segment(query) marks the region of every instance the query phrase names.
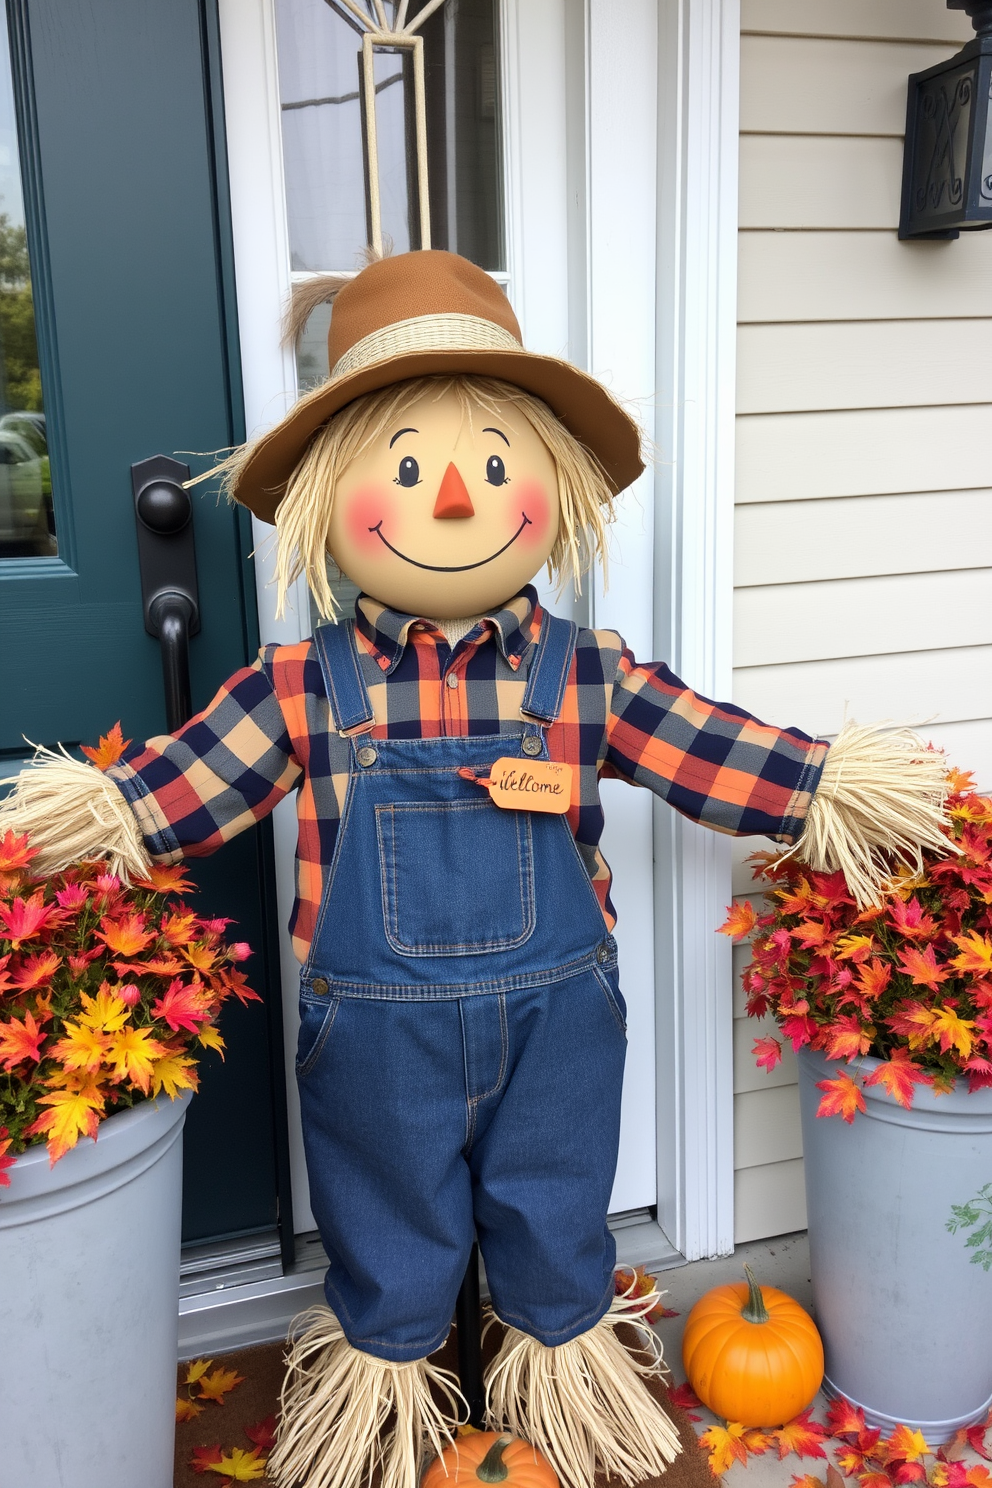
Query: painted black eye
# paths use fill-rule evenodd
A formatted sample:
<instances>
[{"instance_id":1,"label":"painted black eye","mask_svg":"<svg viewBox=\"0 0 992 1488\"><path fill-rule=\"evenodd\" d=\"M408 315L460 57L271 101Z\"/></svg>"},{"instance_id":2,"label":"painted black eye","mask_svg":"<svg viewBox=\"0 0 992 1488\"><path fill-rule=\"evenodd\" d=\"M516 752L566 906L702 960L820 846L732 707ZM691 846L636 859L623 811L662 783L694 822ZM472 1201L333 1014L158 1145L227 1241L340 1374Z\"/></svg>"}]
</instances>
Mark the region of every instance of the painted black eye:
<instances>
[{"instance_id":1,"label":"painted black eye","mask_svg":"<svg viewBox=\"0 0 992 1488\"><path fill-rule=\"evenodd\" d=\"M394 482L404 487L412 487L420 482L419 463L413 458L408 456L401 460L398 470L398 476Z\"/></svg>"},{"instance_id":2,"label":"painted black eye","mask_svg":"<svg viewBox=\"0 0 992 1488\"><path fill-rule=\"evenodd\" d=\"M499 486L505 483L507 479L504 462L499 456L494 455L489 458L486 465L486 481L495 486Z\"/></svg>"}]
</instances>

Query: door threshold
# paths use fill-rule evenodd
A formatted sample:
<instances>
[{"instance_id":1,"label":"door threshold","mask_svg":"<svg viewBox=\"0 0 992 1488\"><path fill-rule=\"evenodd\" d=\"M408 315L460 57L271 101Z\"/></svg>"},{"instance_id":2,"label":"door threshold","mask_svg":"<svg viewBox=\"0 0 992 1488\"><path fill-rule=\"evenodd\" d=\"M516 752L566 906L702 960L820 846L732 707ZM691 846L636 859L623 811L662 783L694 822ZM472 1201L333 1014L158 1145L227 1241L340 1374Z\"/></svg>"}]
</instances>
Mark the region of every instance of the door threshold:
<instances>
[{"instance_id":1,"label":"door threshold","mask_svg":"<svg viewBox=\"0 0 992 1488\"><path fill-rule=\"evenodd\" d=\"M290 1273L279 1274L278 1254L259 1254L273 1243L258 1235L254 1254L234 1262L235 1247L246 1242L230 1242L230 1252L219 1247L183 1278L184 1291L179 1304L179 1360L214 1356L285 1339L293 1318L303 1310L324 1302L323 1282L327 1259L317 1234L297 1236L295 1265ZM649 1210L639 1210L609 1217L610 1226L617 1243L617 1265L642 1266L652 1274L686 1264L685 1259L671 1244ZM488 1296L483 1273L483 1296Z\"/></svg>"}]
</instances>

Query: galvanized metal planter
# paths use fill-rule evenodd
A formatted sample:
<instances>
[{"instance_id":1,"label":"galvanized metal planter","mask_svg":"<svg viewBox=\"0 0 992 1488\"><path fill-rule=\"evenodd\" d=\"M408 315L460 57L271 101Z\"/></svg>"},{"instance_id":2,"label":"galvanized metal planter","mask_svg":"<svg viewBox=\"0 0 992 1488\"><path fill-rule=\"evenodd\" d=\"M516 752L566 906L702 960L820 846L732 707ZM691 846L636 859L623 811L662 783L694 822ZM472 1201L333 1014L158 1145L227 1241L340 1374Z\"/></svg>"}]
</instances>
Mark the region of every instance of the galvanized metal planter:
<instances>
[{"instance_id":1,"label":"galvanized metal planter","mask_svg":"<svg viewBox=\"0 0 992 1488\"><path fill-rule=\"evenodd\" d=\"M11 1485L45 1484L47 1488L171 1488L173 1476L175 1374L177 1349L182 1157L181 1132L191 1093L177 1100L148 1101L106 1120L96 1141L84 1139L52 1168L45 1147L29 1149L9 1171L11 1186L0 1191L0 1480Z\"/></svg>"},{"instance_id":2,"label":"galvanized metal planter","mask_svg":"<svg viewBox=\"0 0 992 1488\"><path fill-rule=\"evenodd\" d=\"M899 1422L921 1429L932 1447L949 1439L958 1428L984 1418L992 1404L992 1276L973 1264L963 1236L946 1230L952 1205L969 1201L992 1176L992 1089L969 1094L964 1084L945 1097L918 1087L912 1109L904 1110L879 1085L864 1089L867 1110L848 1125L838 1118L816 1118L821 1095L816 1082L851 1068L805 1050L798 1055L814 1307L826 1354L825 1390L863 1407L869 1424L887 1429ZM866 1074L880 1061L865 1059Z\"/></svg>"}]
</instances>

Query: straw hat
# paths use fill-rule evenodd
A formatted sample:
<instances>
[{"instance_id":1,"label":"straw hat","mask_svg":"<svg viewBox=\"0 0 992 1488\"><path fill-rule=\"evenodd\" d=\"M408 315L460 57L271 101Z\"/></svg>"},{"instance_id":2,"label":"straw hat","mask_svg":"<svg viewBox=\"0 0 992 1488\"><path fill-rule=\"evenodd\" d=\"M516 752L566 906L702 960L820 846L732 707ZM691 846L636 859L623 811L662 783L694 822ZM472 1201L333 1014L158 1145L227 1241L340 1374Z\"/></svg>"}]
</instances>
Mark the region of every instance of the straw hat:
<instances>
[{"instance_id":1,"label":"straw hat","mask_svg":"<svg viewBox=\"0 0 992 1488\"><path fill-rule=\"evenodd\" d=\"M598 458L616 492L631 484L643 468L638 427L601 384L566 361L527 352L522 346L518 322L503 291L488 274L460 256L439 250L422 250L380 260L365 268L335 297L328 340L330 379L298 402L283 421L257 441L240 470L232 494L264 521L272 521L289 479L316 431L352 399L403 380L428 375L472 374L502 379L544 400L574 437Z\"/></svg>"}]
</instances>

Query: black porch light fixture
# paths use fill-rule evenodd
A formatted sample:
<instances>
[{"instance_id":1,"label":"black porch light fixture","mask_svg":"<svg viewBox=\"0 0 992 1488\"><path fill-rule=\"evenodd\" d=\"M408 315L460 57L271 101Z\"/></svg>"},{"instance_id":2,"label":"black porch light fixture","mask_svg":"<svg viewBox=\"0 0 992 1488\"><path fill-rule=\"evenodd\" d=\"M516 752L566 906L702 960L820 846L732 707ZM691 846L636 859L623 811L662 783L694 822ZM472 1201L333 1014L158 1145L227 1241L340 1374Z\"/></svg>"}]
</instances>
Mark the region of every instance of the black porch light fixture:
<instances>
[{"instance_id":1,"label":"black porch light fixture","mask_svg":"<svg viewBox=\"0 0 992 1488\"><path fill-rule=\"evenodd\" d=\"M966 10L976 30L976 37L951 59L909 77L902 199L899 238L956 238L962 230L992 228L992 0L947 0L948 9Z\"/></svg>"}]
</instances>

